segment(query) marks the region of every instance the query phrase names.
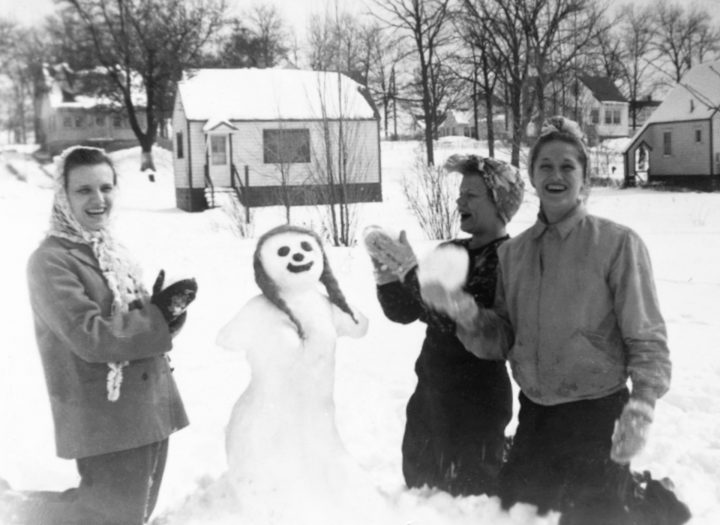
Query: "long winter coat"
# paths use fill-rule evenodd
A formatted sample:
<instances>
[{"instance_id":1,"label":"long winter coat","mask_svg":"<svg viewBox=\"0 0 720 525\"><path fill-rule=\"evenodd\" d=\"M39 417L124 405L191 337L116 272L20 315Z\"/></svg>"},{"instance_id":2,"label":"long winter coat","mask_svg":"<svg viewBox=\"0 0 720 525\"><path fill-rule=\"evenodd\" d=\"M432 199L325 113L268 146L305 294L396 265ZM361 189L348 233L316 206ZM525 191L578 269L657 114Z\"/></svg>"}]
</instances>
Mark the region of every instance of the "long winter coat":
<instances>
[{"instance_id":1,"label":"long winter coat","mask_svg":"<svg viewBox=\"0 0 720 525\"><path fill-rule=\"evenodd\" d=\"M28 265L28 280L37 341L44 369L54 422L57 453L62 458L79 458L128 449L163 440L175 431L187 425L188 421L165 353L172 349L171 337L165 320L157 307L149 303L139 305L128 312L111 316L112 293L89 246L54 237L47 237L31 256ZM123 379L118 400L113 402L107 399L108 362L130 362L123 370Z\"/></svg>"}]
</instances>

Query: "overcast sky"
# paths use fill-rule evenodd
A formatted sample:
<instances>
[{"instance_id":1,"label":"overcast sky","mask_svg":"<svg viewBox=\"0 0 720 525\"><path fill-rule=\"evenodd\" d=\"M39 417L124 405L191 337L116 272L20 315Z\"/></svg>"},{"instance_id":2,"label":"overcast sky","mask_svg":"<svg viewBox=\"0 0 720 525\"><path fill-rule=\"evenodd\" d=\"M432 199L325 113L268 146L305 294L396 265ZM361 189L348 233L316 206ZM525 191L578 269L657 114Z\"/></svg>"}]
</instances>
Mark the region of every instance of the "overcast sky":
<instances>
[{"instance_id":1,"label":"overcast sky","mask_svg":"<svg viewBox=\"0 0 720 525\"><path fill-rule=\"evenodd\" d=\"M335 1L341 10L359 13L366 10L366 5L372 5L373 0L268 0L268 3L278 6L287 24L294 28L300 39L304 33L308 18L310 14L324 11L326 7L332 12ZM28 25L41 22L44 17L53 12L55 6L52 0L0 0L0 17L14 19L19 22ZM707 8L720 24L720 0L674 0L682 4L697 3ZM238 14L258 3L264 3L257 0L227 0L232 14ZM637 3L656 3L658 0L633 0ZM632 0L609 0L613 4L627 3Z\"/></svg>"}]
</instances>

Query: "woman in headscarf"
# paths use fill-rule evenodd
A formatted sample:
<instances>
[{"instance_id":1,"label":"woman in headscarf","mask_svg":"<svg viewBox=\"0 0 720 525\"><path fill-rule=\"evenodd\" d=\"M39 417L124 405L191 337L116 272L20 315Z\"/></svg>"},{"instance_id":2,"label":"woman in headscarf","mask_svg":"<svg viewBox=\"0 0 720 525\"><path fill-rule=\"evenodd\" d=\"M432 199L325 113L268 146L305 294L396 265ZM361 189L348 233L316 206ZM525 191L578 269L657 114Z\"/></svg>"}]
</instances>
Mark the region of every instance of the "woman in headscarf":
<instances>
[{"instance_id":1,"label":"woman in headscarf","mask_svg":"<svg viewBox=\"0 0 720 525\"><path fill-rule=\"evenodd\" d=\"M75 460L80 477L79 487L60 493L26 493L26 498L19 502L11 519L16 523L49 524L143 524L155 505L166 460L169 435L189 424L166 355L172 348L172 339L185 321L185 308L194 298L197 286L191 278L162 289L164 273L160 272L151 296L143 285L138 267L114 237L111 225L117 188L117 175L111 160L102 149L75 146L63 152L59 160L50 229L28 262L28 281L37 341L45 374L55 430L57 456Z\"/></svg>"}]
</instances>

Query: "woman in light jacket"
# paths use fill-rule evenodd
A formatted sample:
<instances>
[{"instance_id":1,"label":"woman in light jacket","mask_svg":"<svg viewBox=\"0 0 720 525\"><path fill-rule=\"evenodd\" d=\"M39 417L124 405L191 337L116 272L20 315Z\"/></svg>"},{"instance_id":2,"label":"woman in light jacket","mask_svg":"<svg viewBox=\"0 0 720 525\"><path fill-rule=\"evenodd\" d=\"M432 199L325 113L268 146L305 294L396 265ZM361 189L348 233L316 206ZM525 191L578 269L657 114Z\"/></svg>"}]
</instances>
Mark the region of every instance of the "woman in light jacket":
<instances>
[{"instance_id":1,"label":"woman in light jacket","mask_svg":"<svg viewBox=\"0 0 720 525\"><path fill-rule=\"evenodd\" d=\"M110 223L118 179L112 162L102 149L74 146L61 154L49 233L29 259L28 279L36 336L44 370L54 424L57 456L76 460L80 479L79 487L60 493L31 493L17 505L12 520L19 523L46 524L141 524L148 518L155 505L166 460L169 435L189 423L166 355L172 348L172 338L186 320L184 308L195 297L196 283L190 278L162 290L163 272L158 277L151 297L142 284L138 269L113 236Z\"/></svg>"}]
</instances>

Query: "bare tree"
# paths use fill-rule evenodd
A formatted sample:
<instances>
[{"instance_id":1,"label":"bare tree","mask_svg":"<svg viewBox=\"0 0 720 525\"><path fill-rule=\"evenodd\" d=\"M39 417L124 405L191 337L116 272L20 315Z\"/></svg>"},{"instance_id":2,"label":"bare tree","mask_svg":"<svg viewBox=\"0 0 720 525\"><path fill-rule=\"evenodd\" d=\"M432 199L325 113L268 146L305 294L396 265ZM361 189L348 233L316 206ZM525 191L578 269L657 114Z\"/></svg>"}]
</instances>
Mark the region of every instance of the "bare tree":
<instances>
[{"instance_id":1,"label":"bare tree","mask_svg":"<svg viewBox=\"0 0 720 525\"><path fill-rule=\"evenodd\" d=\"M257 45L259 62L257 67L271 67L279 64L282 60L287 58L290 47L290 32L276 6L269 4L257 4L250 11L247 16L250 23L250 27Z\"/></svg>"},{"instance_id":2,"label":"bare tree","mask_svg":"<svg viewBox=\"0 0 720 525\"><path fill-rule=\"evenodd\" d=\"M693 42L698 36L704 21L709 18L709 14L698 9L688 10L681 4L672 3L667 0L661 0L654 6L652 19L655 25L655 35L653 41L653 47L660 55L669 61L674 71L674 81L679 82L685 72L692 67L693 59L692 53Z\"/></svg>"},{"instance_id":3,"label":"bare tree","mask_svg":"<svg viewBox=\"0 0 720 525\"><path fill-rule=\"evenodd\" d=\"M392 28L400 32L399 34L412 41L415 49L418 67L416 78L416 84L421 93L420 101L423 114L425 128L424 132L425 144L428 165L434 165L434 133L441 115L438 110L441 102L435 96L446 92L440 75L448 71L442 64L444 48L449 39L448 32L450 24L450 0L375 0L376 10L375 16L388 28Z\"/></svg>"},{"instance_id":4,"label":"bare tree","mask_svg":"<svg viewBox=\"0 0 720 525\"><path fill-rule=\"evenodd\" d=\"M620 9L620 23L618 31L624 59L624 80L630 102L632 125L634 130L637 126L637 103L648 79L648 72L652 67L655 55L652 49L653 29L652 22L651 7L639 7L629 2Z\"/></svg>"},{"instance_id":5,"label":"bare tree","mask_svg":"<svg viewBox=\"0 0 720 525\"><path fill-rule=\"evenodd\" d=\"M221 25L225 6L222 0L197 0L191 3L180 0L59 0L62 4L70 6L93 49L97 60L104 69L112 85L114 98L126 108L131 127L140 144L142 152L141 170L154 169L152 146L155 142L160 120L169 116L176 82L180 80L183 68L199 55L203 46ZM145 107L146 125L142 130L138 115L140 104ZM136 97L138 78L144 92L144 101L139 102Z\"/></svg>"}]
</instances>

